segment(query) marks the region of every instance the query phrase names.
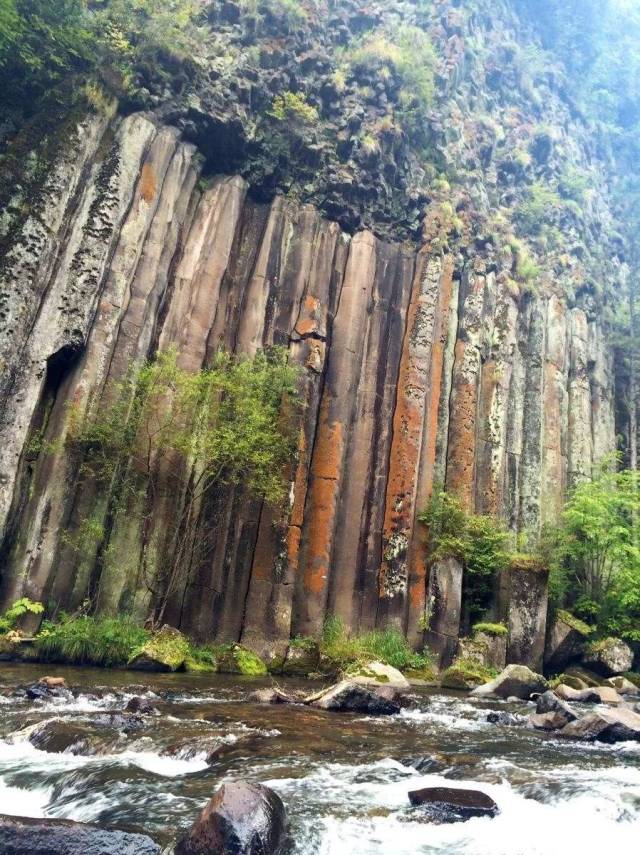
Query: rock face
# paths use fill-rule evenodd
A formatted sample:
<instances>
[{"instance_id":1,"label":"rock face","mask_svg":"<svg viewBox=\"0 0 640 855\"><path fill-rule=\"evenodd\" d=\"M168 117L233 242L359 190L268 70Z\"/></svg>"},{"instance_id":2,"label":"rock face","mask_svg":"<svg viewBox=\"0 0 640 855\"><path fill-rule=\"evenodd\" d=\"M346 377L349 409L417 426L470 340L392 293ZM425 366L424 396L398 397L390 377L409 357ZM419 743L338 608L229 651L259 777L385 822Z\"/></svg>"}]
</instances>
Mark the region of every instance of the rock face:
<instances>
[{"instance_id":1,"label":"rock face","mask_svg":"<svg viewBox=\"0 0 640 855\"><path fill-rule=\"evenodd\" d=\"M502 698L515 697L521 699L527 699L536 692L544 692L547 687L547 681L540 675L535 673L525 666L512 664L508 666L493 680L473 690L472 695L479 697L497 696Z\"/></svg>"},{"instance_id":2,"label":"rock face","mask_svg":"<svg viewBox=\"0 0 640 855\"><path fill-rule=\"evenodd\" d=\"M590 631L588 626L568 613L559 610L548 632L545 650L545 667L549 673L560 673L573 661L579 658L582 652Z\"/></svg>"},{"instance_id":3,"label":"rock face","mask_svg":"<svg viewBox=\"0 0 640 855\"><path fill-rule=\"evenodd\" d=\"M409 792L409 799L412 805L424 807L430 821L438 823L447 823L463 821L476 817L495 817L499 812L498 806L492 798L480 791L439 787L434 787Z\"/></svg>"},{"instance_id":4,"label":"rock face","mask_svg":"<svg viewBox=\"0 0 640 855\"><path fill-rule=\"evenodd\" d=\"M602 675L608 677L619 675L631 670L633 664L634 656L632 649L622 639L608 638L593 643L587 646L584 652L582 661L585 666Z\"/></svg>"},{"instance_id":5,"label":"rock face","mask_svg":"<svg viewBox=\"0 0 640 855\"><path fill-rule=\"evenodd\" d=\"M260 784L241 781L223 784L203 810L191 829L178 843L175 849L175 855L253 855L276 855L284 841L286 830L286 818L284 806L280 798L273 790Z\"/></svg>"},{"instance_id":6,"label":"rock face","mask_svg":"<svg viewBox=\"0 0 640 855\"><path fill-rule=\"evenodd\" d=\"M24 595L73 613L89 595L99 615L126 613L144 621L168 582L157 568L176 547L167 532L185 497L158 474L158 490L126 501L83 477L84 450L74 445L74 425L109 401L110 390L152 355L175 347L181 368L196 370L208 364L217 347L248 355L275 344L284 347L299 370L298 450L290 469L289 502L275 509L230 484L203 504L195 527L211 547L201 551L186 544L163 620L190 635L264 650L296 636L319 635L327 614L339 615L353 631L396 625L417 645L430 642L444 665L453 658L459 630L463 573L453 558L427 568L424 527L417 521L436 483L442 483L468 510L499 515L514 533L534 531L558 513L566 488L616 445L613 355L592 303L591 288L610 286L617 275L604 241L591 240L607 219L604 180L587 132L552 79L534 100L506 46L529 38L505 6L465 18L452 0L426 5L348 0L274 38L275 21L245 27L243 4L208 3L223 43L252 67L228 75L215 67L182 100L154 92L147 113L81 118L7 240L0 270L0 611ZM438 50L438 90L427 132L437 158L465 177L454 190L412 151L393 111L399 88L393 76L354 71L340 93L334 79L335 50L371 28L395 24L398 15L425 24ZM527 151L533 128L550 120L558 134L557 151L571 151L571 164L593 178L595 200L578 218L563 206L562 233L585 238L545 266L534 289L526 281L512 235L492 215L510 198L517 207L541 176ZM540 670L546 608L544 579L512 568L497 599L509 627L508 659ZM319 116L289 151L270 146L284 131L269 124L273 98L295 82ZM566 161L551 158L543 169L556 183ZM602 260L592 277L586 259L602 243ZM84 539L88 522L97 537Z\"/></svg>"},{"instance_id":7,"label":"rock face","mask_svg":"<svg viewBox=\"0 0 640 855\"><path fill-rule=\"evenodd\" d=\"M161 848L145 835L106 830L98 826L55 819L33 819L0 815L0 850L6 855L102 855L107 852L111 855L160 855Z\"/></svg>"}]
</instances>

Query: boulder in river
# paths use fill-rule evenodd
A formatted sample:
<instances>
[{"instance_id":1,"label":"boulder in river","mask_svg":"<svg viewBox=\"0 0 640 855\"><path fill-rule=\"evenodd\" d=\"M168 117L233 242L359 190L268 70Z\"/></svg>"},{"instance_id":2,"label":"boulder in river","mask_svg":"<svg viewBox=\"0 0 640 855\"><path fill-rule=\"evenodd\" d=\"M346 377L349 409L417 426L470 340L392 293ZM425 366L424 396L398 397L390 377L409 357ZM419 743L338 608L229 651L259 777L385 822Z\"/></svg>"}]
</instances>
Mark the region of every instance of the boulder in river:
<instances>
[{"instance_id":1,"label":"boulder in river","mask_svg":"<svg viewBox=\"0 0 640 855\"><path fill-rule=\"evenodd\" d=\"M565 727L569 721L565 714L559 711L550 711L542 713L535 713L529 716L528 722L528 726L534 729L548 731L559 730Z\"/></svg>"},{"instance_id":2,"label":"boulder in river","mask_svg":"<svg viewBox=\"0 0 640 855\"><path fill-rule=\"evenodd\" d=\"M67 688L66 680L64 677L44 676L39 679L38 683L45 685L48 689L61 688Z\"/></svg>"},{"instance_id":3,"label":"boulder in river","mask_svg":"<svg viewBox=\"0 0 640 855\"><path fill-rule=\"evenodd\" d=\"M544 692L547 688L548 684L545 678L531 670L526 666L513 664L507 666L500 674L491 681L478 687L471 692L472 696L479 697L486 697L495 696L505 698L512 696L521 699L528 699L533 693Z\"/></svg>"},{"instance_id":4,"label":"boulder in river","mask_svg":"<svg viewBox=\"0 0 640 855\"><path fill-rule=\"evenodd\" d=\"M341 712L353 712L371 715L390 715L398 713L405 704L402 694L395 688L384 686L364 686L349 680L344 680L307 698L305 703L321 710Z\"/></svg>"},{"instance_id":5,"label":"boulder in river","mask_svg":"<svg viewBox=\"0 0 640 855\"><path fill-rule=\"evenodd\" d=\"M628 708L612 709L601 707L596 710L567 725L562 731L562 736L581 740L602 742L610 744L623 741L635 741L640 742L640 715Z\"/></svg>"},{"instance_id":6,"label":"boulder in river","mask_svg":"<svg viewBox=\"0 0 640 855\"><path fill-rule=\"evenodd\" d=\"M548 690L538 697L536 704L536 714L541 715L549 713L561 714L565 719L565 723L572 721L578 718L577 713L568 704L552 691Z\"/></svg>"},{"instance_id":7,"label":"boulder in river","mask_svg":"<svg viewBox=\"0 0 640 855\"><path fill-rule=\"evenodd\" d=\"M606 677L622 674L631 670L634 658L634 654L630 646L621 639L611 637L592 642L586 646L582 660L587 667Z\"/></svg>"},{"instance_id":8,"label":"boulder in river","mask_svg":"<svg viewBox=\"0 0 640 855\"><path fill-rule=\"evenodd\" d=\"M174 672L183 668L189 652L189 644L185 636L176 629L165 625L156 633L140 648L134 652L129 661L128 667L134 670L154 672Z\"/></svg>"},{"instance_id":9,"label":"boulder in river","mask_svg":"<svg viewBox=\"0 0 640 855\"><path fill-rule=\"evenodd\" d=\"M463 821L476 817L495 817L499 812L498 806L492 798L483 792L474 790L440 787L432 787L408 792L409 798L412 805L425 807L430 820L437 823L449 823Z\"/></svg>"},{"instance_id":10,"label":"boulder in river","mask_svg":"<svg viewBox=\"0 0 640 855\"><path fill-rule=\"evenodd\" d=\"M286 815L284 806L279 796L271 789L258 783L238 781L223 784L203 810L189 832L178 843L175 849L175 855L275 855L283 843L286 832Z\"/></svg>"},{"instance_id":11,"label":"boulder in river","mask_svg":"<svg viewBox=\"0 0 640 855\"><path fill-rule=\"evenodd\" d=\"M159 855L161 848L147 835L105 829L96 825L78 823L66 820L45 818L37 819L0 815L0 851L6 855L108 855Z\"/></svg>"},{"instance_id":12,"label":"boulder in river","mask_svg":"<svg viewBox=\"0 0 640 855\"><path fill-rule=\"evenodd\" d=\"M601 703L600 695L592 687L581 689L575 689L563 683L555 687L553 691L556 696L562 700L567 701L571 701L581 703Z\"/></svg>"},{"instance_id":13,"label":"boulder in river","mask_svg":"<svg viewBox=\"0 0 640 855\"><path fill-rule=\"evenodd\" d=\"M125 712L134 713L141 715L153 715L157 714L157 710L149 699L139 696L135 696L130 699L125 707Z\"/></svg>"},{"instance_id":14,"label":"boulder in river","mask_svg":"<svg viewBox=\"0 0 640 855\"><path fill-rule=\"evenodd\" d=\"M360 665L350 668L345 675L345 679L360 685L371 686L377 686L384 685L392 688L406 691L410 689L410 683L400 671L391 666L378 661L374 661L364 665Z\"/></svg>"},{"instance_id":15,"label":"boulder in river","mask_svg":"<svg viewBox=\"0 0 640 855\"><path fill-rule=\"evenodd\" d=\"M621 695L629 695L640 694L640 688L624 676L623 675L612 677L604 681L604 685L614 689Z\"/></svg>"}]
</instances>

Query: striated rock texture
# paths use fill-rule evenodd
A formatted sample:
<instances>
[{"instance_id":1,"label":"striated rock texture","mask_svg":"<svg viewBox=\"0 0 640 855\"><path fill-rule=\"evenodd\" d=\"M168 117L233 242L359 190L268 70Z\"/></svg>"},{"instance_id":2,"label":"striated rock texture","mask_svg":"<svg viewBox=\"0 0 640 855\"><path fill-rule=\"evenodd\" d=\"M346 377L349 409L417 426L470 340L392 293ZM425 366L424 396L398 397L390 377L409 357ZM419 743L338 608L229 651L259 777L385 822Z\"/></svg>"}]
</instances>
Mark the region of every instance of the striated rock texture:
<instances>
[{"instance_id":1,"label":"striated rock texture","mask_svg":"<svg viewBox=\"0 0 640 855\"><path fill-rule=\"evenodd\" d=\"M517 258L522 252L500 223L516 213L526 188L541 176L556 176L568 159L596 175L599 161L553 74L544 81L545 105L501 43L518 36L506 4L497 3L500 19L461 14L449 0L438 0L425 25L415 8L408 19L423 24L440 50L437 97L429 124L429 170L423 169L398 126L378 155L365 155L359 134L375 130L397 95L392 74L375 90L350 71L345 95L326 87L335 67L312 27L273 46L268 25L259 71L242 78L244 101L232 103L229 77L212 75L197 102L163 103L154 95L153 111L112 118L93 114L81 120L52 164L36 205L14 223L0 267L0 609L23 595L71 611L88 599L100 614L130 613L144 620L158 595L157 558L168 551L167 524L185 497L159 479L154 495L115 496L83 478L82 459L66 440L75 421L107 401L112 387L155 352L176 347L181 368L197 371L219 347L248 354L273 344L285 346L300 371L298 446L287 507L275 508L247 497L240 486L209 495L197 511L203 549L187 548L163 619L193 635L267 648L296 634L318 634L328 613L337 614L354 630L395 624L421 644L439 592L451 590L453 602L437 603L432 632L449 652L458 631L461 581L454 572L427 572L424 528L416 521L437 482L461 499L468 510L502 516L514 533L531 533L557 517L567 488L616 445L613 359L607 333L594 312L593 283L610 287L616 275L591 248L608 214L599 189L578 221L567 207L558 222L577 251L548 251L537 287L528 285ZM256 104L289 86L302 88L322 119L294 149L313 176L289 184L282 158L268 183L269 136L245 102L256 75ZM539 665L545 593L536 592L537 614L530 627L518 618L531 593L521 589L510 613L517 661ZM352 0L341 13L337 44L389 22L406 4L373 4L369 16ZM221 15L218 34L236 44L244 35L231 3ZM546 118L558 133L550 148L538 146L532 124ZM456 190L437 178L434 164L458 176ZM321 169L310 160L316 131L322 135ZM520 146L535 152L515 162L511 154ZM336 126L343 145L326 148ZM257 123L261 144L248 145ZM229 140L242 141L232 159ZM304 59L304 85L295 77Z\"/></svg>"}]
</instances>

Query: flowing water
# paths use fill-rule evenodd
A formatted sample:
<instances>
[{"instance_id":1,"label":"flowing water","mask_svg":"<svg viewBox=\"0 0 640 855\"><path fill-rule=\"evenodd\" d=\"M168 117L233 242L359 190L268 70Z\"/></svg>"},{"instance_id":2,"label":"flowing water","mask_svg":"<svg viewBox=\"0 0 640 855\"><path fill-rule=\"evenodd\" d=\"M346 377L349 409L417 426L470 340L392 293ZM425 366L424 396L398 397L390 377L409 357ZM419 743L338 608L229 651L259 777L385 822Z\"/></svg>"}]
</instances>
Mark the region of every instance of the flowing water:
<instances>
[{"instance_id":1,"label":"flowing water","mask_svg":"<svg viewBox=\"0 0 640 855\"><path fill-rule=\"evenodd\" d=\"M526 705L479 701L430 689L414 689L417 707L387 719L321 712L298 706L266 706L248 702L249 692L272 681L213 676L147 675L86 669L55 669L67 679L75 697L34 701L15 695L15 688L33 682L44 673L42 667L1 665L0 671L0 813L57 817L141 830L168 846L192 821L221 781L238 778L258 780L274 788L286 804L291 827L290 855L407 855L417 853L456 855L548 855L568 851L587 855L640 852L640 744L624 743L614 746L579 745L517 727L496 726L485 721L490 709L530 712ZM490 794L501 808L499 817L449 825L431 825L407 799L408 790L435 785L472 787ZM148 697L160 713L124 733L122 719L112 717L135 695ZM28 739L34 727L46 720L58 736L57 752L39 750ZM281 681L282 686L310 689L310 684Z\"/></svg>"}]
</instances>

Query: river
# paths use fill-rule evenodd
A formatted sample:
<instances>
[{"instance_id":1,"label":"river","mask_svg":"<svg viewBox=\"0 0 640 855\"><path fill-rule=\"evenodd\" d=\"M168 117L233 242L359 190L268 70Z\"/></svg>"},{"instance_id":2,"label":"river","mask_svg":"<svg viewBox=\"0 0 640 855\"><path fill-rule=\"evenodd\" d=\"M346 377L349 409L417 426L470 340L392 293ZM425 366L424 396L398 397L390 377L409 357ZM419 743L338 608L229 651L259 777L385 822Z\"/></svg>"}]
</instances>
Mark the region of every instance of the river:
<instances>
[{"instance_id":1,"label":"river","mask_svg":"<svg viewBox=\"0 0 640 855\"><path fill-rule=\"evenodd\" d=\"M0 812L18 815L59 817L144 831L167 846L188 826L223 779L256 779L274 788L286 804L292 833L287 855L437 855L551 855L569 850L585 855L607 852L634 853L640 849L640 743L623 743L613 746L580 745L518 727L496 726L485 721L489 709L529 712L526 704L478 701L428 688L414 689L416 707L393 717L374 718L312 710L301 706L269 706L248 702L249 692L272 681L222 676L142 675L130 672L1 664L0 673ZM427 824L420 809L409 806L408 790L435 785L475 787L489 794L500 807L499 817L449 825ZM38 680L45 672L64 676L75 696L35 701L13 695L16 688ZM122 711L131 697L147 695L159 711L126 734L109 713ZM53 718L65 750L53 753L38 749L27 739L33 725ZM313 684L282 680L281 687L311 689Z\"/></svg>"}]
</instances>

